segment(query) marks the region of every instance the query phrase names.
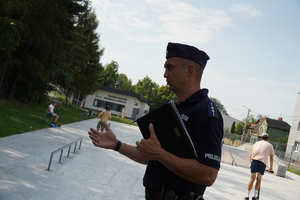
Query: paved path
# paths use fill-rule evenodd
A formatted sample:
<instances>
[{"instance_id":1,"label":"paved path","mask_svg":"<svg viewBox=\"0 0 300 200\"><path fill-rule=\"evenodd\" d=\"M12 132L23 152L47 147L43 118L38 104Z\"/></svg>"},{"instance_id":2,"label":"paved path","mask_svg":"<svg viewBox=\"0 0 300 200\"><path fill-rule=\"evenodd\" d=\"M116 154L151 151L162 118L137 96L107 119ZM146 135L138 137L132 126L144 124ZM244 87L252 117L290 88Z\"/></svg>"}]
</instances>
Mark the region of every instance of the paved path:
<instances>
[{"instance_id":1,"label":"paved path","mask_svg":"<svg viewBox=\"0 0 300 200\"><path fill-rule=\"evenodd\" d=\"M142 178L146 166L138 164L111 150L104 150L93 146L87 134L89 127L94 127L97 122L97 118L85 121L64 125L59 128L48 128L3 138L0 138L0 200L83 200L87 199L92 200L113 200L117 199L128 200L140 200L144 199L144 189L142 185ZM249 168L233 166L223 162L217 179L213 186L207 189L205 195L205 200L214 199L223 199L238 200L243 199L249 178ZM283 200L281 199L295 200L299 200L300 192L300 177L287 171L286 179L270 174L266 174L263 179L260 199ZM141 134L136 126L131 126L114 122L111 122L111 127L117 135L120 140L132 144L141 139ZM83 138L81 148L67 158L67 150L65 150L62 159L63 164L58 163L59 157L59 153L54 155L51 167L52 172L47 170L51 152L81 137Z\"/></svg>"}]
</instances>

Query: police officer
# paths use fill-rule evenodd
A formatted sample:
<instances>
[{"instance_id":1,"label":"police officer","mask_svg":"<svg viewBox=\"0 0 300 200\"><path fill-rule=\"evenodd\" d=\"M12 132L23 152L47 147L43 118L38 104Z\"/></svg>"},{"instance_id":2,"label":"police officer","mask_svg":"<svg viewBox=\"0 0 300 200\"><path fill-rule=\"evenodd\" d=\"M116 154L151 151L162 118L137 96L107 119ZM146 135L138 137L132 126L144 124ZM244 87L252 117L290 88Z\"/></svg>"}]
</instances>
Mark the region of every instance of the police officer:
<instances>
[{"instance_id":1,"label":"police officer","mask_svg":"<svg viewBox=\"0 0 300 200\"><path fill-rule=\"evenodd\" d=\"M162 149L158 140L155 134L155 128L151 123L149 126L150 138L137 141L135 146L127 144L118 140L112 130L104 123L107 132L101 133L91 128L88 134L95 146L108 149L113 149L135 161L147 165L143 181L146 192L145 199L150 200L162 199L165 200L186 199L190 200L199 199L203 199L203 195L207 186L211 186L216 179L220 167L221 155L221 143L223 135L223 119L215 104L208 98L208 89L201 89L200 85L202 74L207 62L210 58L206 53L192 46L176 43L168 43L166 55L166 60L164 65L165 71L164 76L168 85L170 90L175 93L178 98L177 108L183 120L195 147L197 154L195 159L182 158L172 154ZM163 174L158 171L153 160L158 161L168 168L168 172Z\"/></svg>"}]
</instances>

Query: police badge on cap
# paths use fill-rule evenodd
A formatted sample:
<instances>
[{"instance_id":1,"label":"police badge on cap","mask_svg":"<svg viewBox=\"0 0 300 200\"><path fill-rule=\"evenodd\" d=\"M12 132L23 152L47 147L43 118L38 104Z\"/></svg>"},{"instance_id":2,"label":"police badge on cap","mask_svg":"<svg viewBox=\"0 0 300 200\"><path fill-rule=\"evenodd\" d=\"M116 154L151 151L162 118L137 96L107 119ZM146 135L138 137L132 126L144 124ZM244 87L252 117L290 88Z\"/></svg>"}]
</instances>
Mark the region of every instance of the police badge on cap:
<instances>
[{"instance_id":1,"label":"police badge on cap","mask_svg":"<svg viewBox=\"0 0 300 200\"><path fill-rule=\"evenodd\" d=\"M206 65L207 61L211 58L203 51L202 51L195 47L183 44L177 43L173 43L169 42L167 48L166 55L166 59L170 58L171 57L180 57L188 59L193 61L197 63L204 69Z\"/></svg>"}]
</instances>

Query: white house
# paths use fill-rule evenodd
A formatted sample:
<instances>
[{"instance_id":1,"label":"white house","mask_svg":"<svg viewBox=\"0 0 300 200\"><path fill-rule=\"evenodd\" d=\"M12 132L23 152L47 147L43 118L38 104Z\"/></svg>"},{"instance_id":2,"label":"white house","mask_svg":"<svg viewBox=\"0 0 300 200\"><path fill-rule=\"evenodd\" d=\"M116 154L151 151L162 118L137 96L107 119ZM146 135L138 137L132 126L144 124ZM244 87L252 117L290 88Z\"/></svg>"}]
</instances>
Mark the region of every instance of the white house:
<instances>
[{"instance_id":1,"label":"white house","mask_svg":"<svg viewBox=\"0 0 300 200\"><path fill-rule=\"evenodd\" d=\"M300 93L298 93L296 104L295 108L292 122L290 131L286 150L286 155L285 153L286 158L290 158L290 157L294 160L298 161L300 160L299 156L300 146ZM292 154L292 158L291 156Z\"/></svg>"},{"instance_id":2,"label":"white house","mask_svg":"<svg viewBox=\"0 0 300 200\"><path fill-rule=\"evenodd\" d=\"M83 108L90 110L99 112L105 110L106 105L111 105L111 115L119 115L134 120L141 117L149 112L150 106L148 101L140 94L135 93L122 90L115 88L105 86L101 86L94 94L87 96L84 104Z\"/></svg>"}]
</instances>

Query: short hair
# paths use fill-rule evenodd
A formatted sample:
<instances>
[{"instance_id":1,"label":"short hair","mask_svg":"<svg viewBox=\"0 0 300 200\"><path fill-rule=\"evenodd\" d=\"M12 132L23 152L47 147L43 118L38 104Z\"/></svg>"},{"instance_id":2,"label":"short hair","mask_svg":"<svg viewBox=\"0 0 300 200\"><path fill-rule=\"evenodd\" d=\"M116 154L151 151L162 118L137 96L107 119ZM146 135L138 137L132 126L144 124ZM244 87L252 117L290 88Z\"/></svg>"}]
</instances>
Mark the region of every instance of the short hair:
<instances>
[{"instance_id":1,"label":"short hair","mask_svg":"<svg viewBox=\"0 0 300 200\"><path fill-rule=\"evenodd\" d=\"M202 66L199 64L191 60L185 58L181 58L180 60L181 67L184 67L190 64L193 64L195 66L196 78L199 80L201 80L202 75L204 70Z\"/></svg>"},{"instance_id":2,"label":"short hair","mask_svg":"<svg viewBox=\"0 0 300 200\"><path fill-rule=\"evenodd\" d=\"M104 108L107 110L111 110L111 109L110 105L108 105Z\"/></svg>"}]
</instances>

